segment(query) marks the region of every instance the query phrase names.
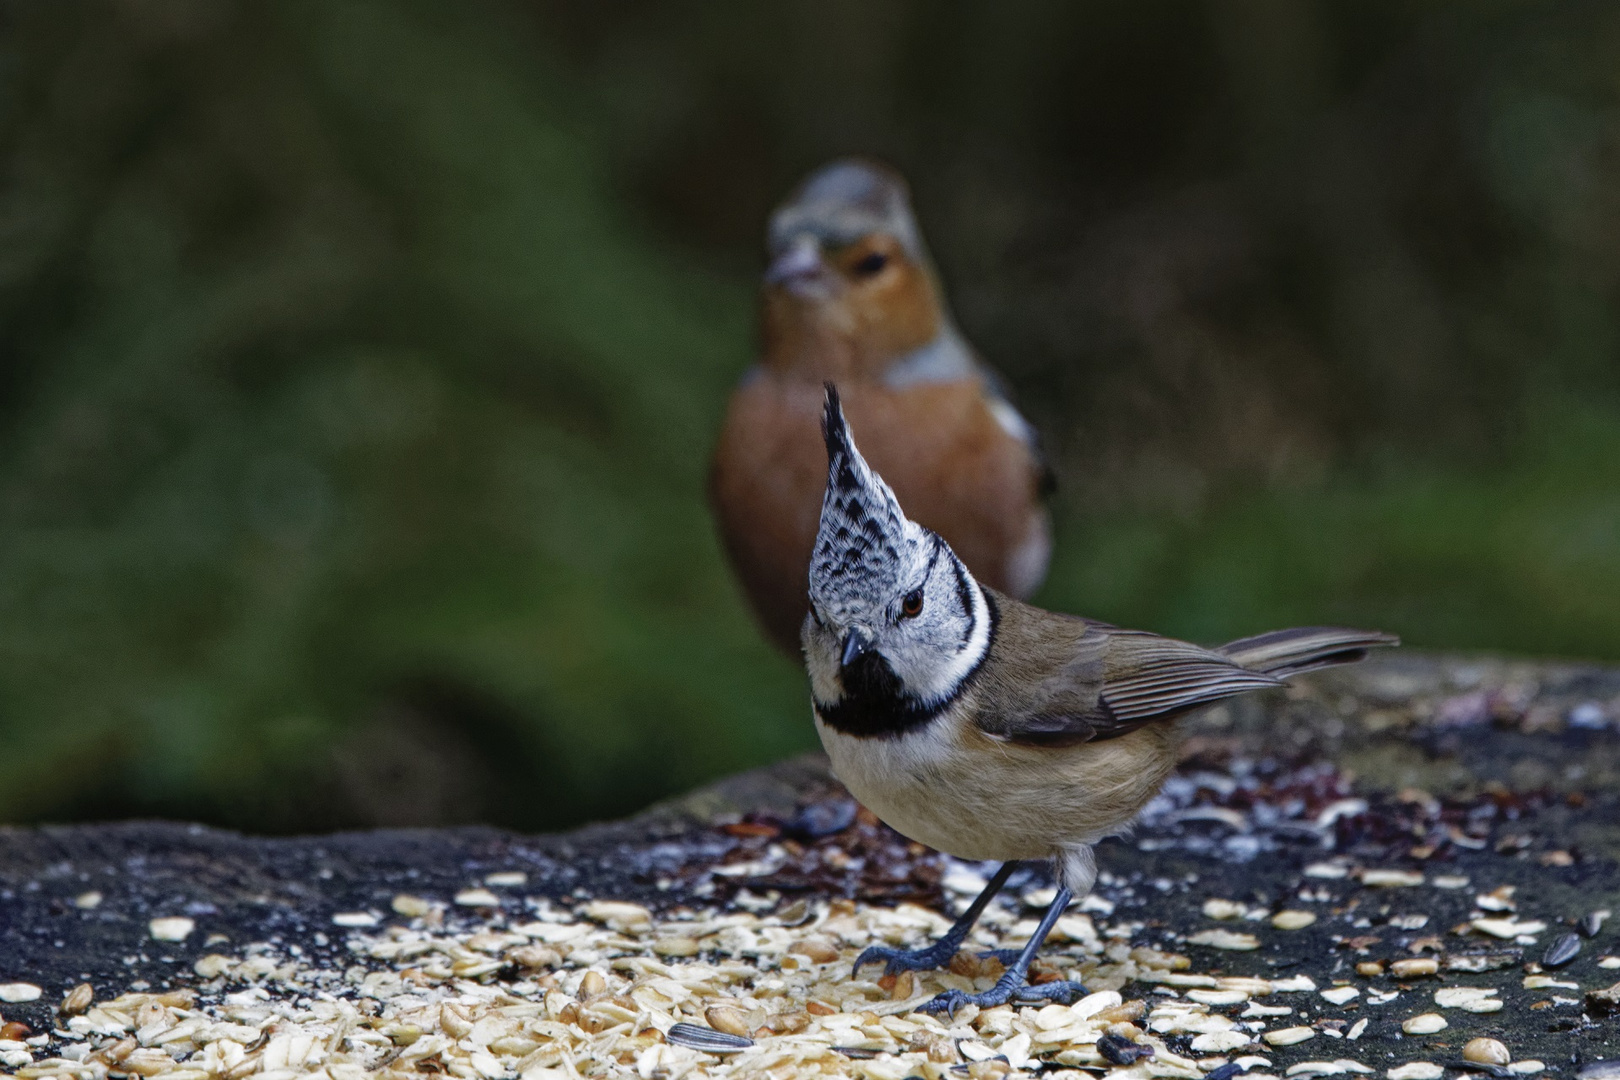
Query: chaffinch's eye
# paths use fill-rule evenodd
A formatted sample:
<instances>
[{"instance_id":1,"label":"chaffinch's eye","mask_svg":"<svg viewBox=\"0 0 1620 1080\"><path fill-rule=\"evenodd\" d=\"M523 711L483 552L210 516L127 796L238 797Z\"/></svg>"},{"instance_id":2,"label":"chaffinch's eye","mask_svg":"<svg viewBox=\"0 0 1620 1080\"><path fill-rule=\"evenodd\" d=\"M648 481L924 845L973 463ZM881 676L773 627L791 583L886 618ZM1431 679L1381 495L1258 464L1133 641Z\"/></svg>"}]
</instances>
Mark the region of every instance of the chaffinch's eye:
<instances>
[{"instance_id":1,"label":"chaffinch's eye","mask_svg":"<svg viewBox=\"0 0 1620 1080\"><path fill-rule=\"evenodd\" d=\"M901 613L901 618L913 618L920 614L923 608L924 600L923 591L919 588L907 594L902 600Z\"/></svg>"},{"instance_id":2,"label":"chaffinch's eye","mask_svg":"<svg viewBox=\"0 0 1620 1080\"><path fill-rule=\"evenodd\" d=\"M871 252L864 256L854 264L853 270L856 275L862 277L870 277L882 271L887 265L889 261L889 256L881 252Z\"/></svg>"}]
</instances>

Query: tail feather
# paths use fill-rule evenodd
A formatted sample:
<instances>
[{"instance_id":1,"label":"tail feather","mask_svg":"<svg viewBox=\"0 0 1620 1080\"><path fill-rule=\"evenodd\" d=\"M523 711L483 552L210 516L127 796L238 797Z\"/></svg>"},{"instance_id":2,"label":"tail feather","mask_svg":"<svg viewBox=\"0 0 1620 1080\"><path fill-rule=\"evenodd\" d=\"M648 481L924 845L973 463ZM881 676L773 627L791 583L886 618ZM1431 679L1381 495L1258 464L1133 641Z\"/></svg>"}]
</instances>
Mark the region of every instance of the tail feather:
<instances>
[{"instance_id":1,"label":"tail feather","mask_svg":"<svg viewBox=\"0 0 1620 1080\"><path fill-rule=\"evenodd\" d=\"M1325 667L1356 662L1364 658L1370 648L1399 645L1399 637L1381 632L1329 627L1303 627L1276 631L1234 641L1220 647L1217 651L1244 667L1280 678L1284 678Z\"/></svg>"}]
</instances>

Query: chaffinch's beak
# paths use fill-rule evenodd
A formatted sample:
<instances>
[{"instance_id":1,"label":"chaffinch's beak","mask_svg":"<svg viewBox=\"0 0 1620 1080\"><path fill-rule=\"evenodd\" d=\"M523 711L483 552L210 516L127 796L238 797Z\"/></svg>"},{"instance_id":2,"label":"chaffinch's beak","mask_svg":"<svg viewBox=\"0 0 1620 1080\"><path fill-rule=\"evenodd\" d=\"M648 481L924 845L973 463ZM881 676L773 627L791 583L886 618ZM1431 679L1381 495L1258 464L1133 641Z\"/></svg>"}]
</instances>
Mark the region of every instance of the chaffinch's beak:
<instances>
[{"instance_id":1,"label":"chaffinch's beak","mask_svg":"<svg viewBox=\"0 0 1620 1080\"><path fill-rule=\"evenodd\" d=\"M772 260L765 273L764 281L767 286L781 286L794 293L800 294L821 290L827 283L829 272L821 256L820 245L814 237L802 234Z\"/></svg>"}]
</instances>

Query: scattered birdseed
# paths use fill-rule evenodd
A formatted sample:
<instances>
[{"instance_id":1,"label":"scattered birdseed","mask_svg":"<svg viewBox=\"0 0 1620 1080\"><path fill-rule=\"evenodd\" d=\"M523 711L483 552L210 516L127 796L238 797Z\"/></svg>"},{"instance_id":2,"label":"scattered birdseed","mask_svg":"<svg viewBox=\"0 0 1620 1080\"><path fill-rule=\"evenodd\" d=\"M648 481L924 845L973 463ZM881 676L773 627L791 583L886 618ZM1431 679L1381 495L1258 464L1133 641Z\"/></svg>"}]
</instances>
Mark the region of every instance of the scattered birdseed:
<instances>
[{"instance_id":1,"label":"scattered birdseed","mask_svg":"<svg viewBox=\"0 0 1620 1080\"><path fill-rule=\"evenodd\" d=\"M1515 939L1521 936L1531 936L1544 932L1548 925L1543 921L1537 920L1519 921L1513 918L1498 919L1494 918L1476 918L1469 925L1475 930L1502 939Z\"/></svg>"},{"instance_id":2,"label":"scattered birdseed","mask_svg":"<svg viewBox=\"0 0 1620 1080\"><path fill-rule=\"evenodd\" d=\"M1187 940L1189 944L1231 951L1251 951L1260 948L1260 940L1252 934L1236 932L1220 929L1211 929L1190 936Z\"/></svg>"},{"instance_id":3,"label":"scattered birdseed","mask_svg":"<svg viewBox=\"0 0 1620 1080\"><path fill-rule=\"evenodd\" d=\"M1511 1073L1519 1075L1530 1075L1544 1071L1547 1067L1542 1061L1534 1059L1527 1059L1517 1062L1513 1062L1506 1066L1507 1070Z\"/></svg>"},{"instance_id":4,"label":"scattered birdseed","mask_svg":"<svg viewBox=\"0 0 1620 1080\"><path fill-rule=\"evenodd\" d=\"M149 933L153 940L176 942L183 941L195 930L195 921L188 917L176 916L155 918L149 921Z\"/></svg>"},{"instance_id":5,"label":"scattered birdseed","mask_svg":"<svg viewBox=\"0 0 1620 1080\"><path fill-rule=\"evenodd\" d=\"M1453 875L1437 875L1429 882L1436 888L1449 890L1466 889L1470 884L1470 880L1467 876Z\"/></svg>"},{"instance_id":6,"label":"scattered birdseed","mask_svg":"<svg viewBox=\"0 0 1620 1080\"><path fill-rule=\"evenodd\" d=\"M528 873L521 871L504 871L487 874L484 879L484 884L493 887L520 887L526 885L528 880Z\"/></svg>"},{"instance_id":7,"label":"scattered birdseed","mask_svg":"<svg viewBox=\"0 0 1620 1080\"><path fill-rule=\"evenodd\" d=\"M1413 871L1386 869L1362 870L1360 876L1362 884L1369 887L1383 887L1388 888L1421 886L1425 880L1424 875Z\"/></svg>"},{"instance_id":8,"label":"scattered birdseed","mask_svg":"<svg viewBox=\"0 0 1620 1080\"><path fill-rule=\"evenodd\" d=\"M67 993L59 1006L58 1011L62 1016L76 1016L86 1011L93 1001L94 997L93 987L88 983L80 983Z\"/></svg>"},{"instance_id":9,"label":"scattered birdseed","mask_svg":"<svg viewBox=\"0 0 1620 1080\"><path fill-rule=\"evenodd\" d=\"M1399 979L1417 978L1437 975L1440 969L1439 961L1430 957L1421 957L1396 960L1390 963L1389 968L1390 974Z\"/></svg>"},{"instance_id":10,"label":"scattered birdseed","mask_svg":"<svg viewBox=\"0 0 1620 1080\"><path fill-rule=\"evenodd\" d=\"M397 894L391 901L391 909L397 914L411 918L418 918L426 915L433 909L433 903L423 898L407 894Z\"/></svg>"},{"instance_id":11,"label":"scattered birdseed","mask_svg":"<svg viewBox=\"0 0 1620 1080\"><path fill-rule=\"evenodd\" d=\"M1317 921L1317 916L1311 912L1296 910L1283 910L1272 916L1271 923L1276 929L1288 931L1302 929L1311 925Z\"/></svg>"},{"instance_id":12,"label":"scattered birdseed","mask_svg":"<svg viewBox=\"0 0 1620 1080\"><path fill-rule=\"evenodd\" d=\"M21 982L0 984L0 1002L13 1003L24 1003L34 1001L41 997L43 991L37 985Z\"/></svg>"},{"instance_id":13,"label":"scattered birdseed","mask_svg":"<svg viewBox=\"0 0 1620 1080\"><path fill-rule=\"evenodd\" d=\"M471 888L458 892L454 897L454 901L457 905L471 907L496 907L500 905L500 899L495 894L484 888Z\"/></svg>"},{"instance_id":14,"label":"scattered birdseed","mask_svg":"<svg viewBox=\"0 0 1620 1080\"><path fill-rule=\"evenodd\" d=\"M1443 1030L1449 1026L1444 1017L1436 1013L1426 1013L1411 1017L1402 1022L1402 1030L1409 1035L1423 1035L1432 1034Z\"/></svg>"},{"instance_id":15,"label":"scattered birdseed","mask_svg":"<svg viewBox=\"0 0 1620 1080\"><path fill-rule=\"evenodd\" d=\"M1302 872L1305 877L1332 880L1336 880L1346 878L1350 872L1348 867L1342 864L1336 863L1318 862L1306 866Z\"/></svg>"},{"instance_id":16,"label":"scattered birdseed","mask_svg":"<svg viewBox=\"0 0 1620 1080\"><path fill-rule=\"evenodd\" d=\"M1306 1041L1315 1037L1316 1033L1312 1028L1304 1026L1297 1026L1266 1032L1262 1037L1268 1044L1279 1047L1293 1045Z\"/></svg>"},{"instance_id":17,"label":"scattered birdseed","mask_svg":"<svg viewBox=\"0 0 1620 1080\"><path fill-rule=\"evenodd\" d=\"M1603 956L1597 961L1597 965L1601 968L1611 970L1620 969L1620 956Z\"/></svg>"},{"instance_id":18,"label":"scattered birdseed","mask_svg":"<svg viewBox=\"0 0 1620 1080\"><path fill-rule=\"evenodd\" d=\"M1212 898L1205 901L1202 906L1202 912L1206 917L1217 920L1226 920L1240 918L1246 913L1247 909L1246 905L1229 900L1217 898Z\"/></svg>"},{"instance_id":19,"label":"scattered birdseed","mask_svg":"<svg viewBox=\"0 0 1620 1080\"><path fill-rule=\"evenodd\" d=\"M1224 1006L1241 1004L1249 1000L1250 994L1244 990L1234 989L1206 989L1196 988L1187 991L1185 995L1187 999L1201 1004L1213 1006Z\"/></svg>"},{"instance_id":20,"label":"scattered birdseed","mask_svg":"<svg viewBox=\"0 0 1620 1080\"><path fill-rule=\"evenodd\" d=\"M1319 992L1320 996L1331 1003L1337 1005L1344 1005L1360 995L1360 991L1354 986L1340 986Z\"/></svg>"},{"instance_id":21,"label":"scattered birdseed","mask_svg":"<svg viewBox=\"0 0 1620 1080\"><path fill-rule=\"evenodd\" d=\"M103 899L103 894L96 890L90 890L76 896L73 902L76 907L82 910L91 910L99 906Z\"/></svg>"},{"instance_id":22,"label":"scattered birdseed","mask_svg":"<svg viewBox=\"0 0 1620 1080\"><path fill-rule=\"evenodd\" d=\"M331 920L334 925L349 928L369 928L378 926L381 921L377 915L367 912L340 912L333 915Z\"/></svg>"},{"instance_id":23,"label":"scattered birdseed","mask_svg":"<svg viewBox=\"0 0 1620 1080\"><path fill-rule=\"evenodd\" d=\"M1499 1066L1507 1066L1512 1059L1507 1047L1501 1042L1495 1039L1484 1037L1477 1037L1468 1041L1463 1047L1462 1056L1466 1061Z\"/></svg>"},{"instance_id":24,"label":"scattered birdseed","mask_svg":"<svg viewBox=\"0 0 1620 1080\"><path fill-rule=\"evenodd\" d=\"M1453 987L1437 990L1434 994L1435 1003L1444 1008L1457 1008L1470 1012L1483 1013L1499 1011L1503 1006L1503 1002L1494 999L1498 991L1493 988Z\"/></svg>"},{"instance_id":25,"label":"scattered birdseed","mask_svg":"<svg viewBox=\"0 0 1620 1080\"><path fill-rule=\"evenodd\" d=\"M1386 1077L1390 1080L1438 1080L1445 1073L1441 1065L1427 1062L1412 1062L1386 1070Z\"/></svg>"},{"instance_id":26,"label":"scattered birdseed","mask_svg":"<svg viewBox=\"0 0 1620 1080\"><path fill-rule=\"evenodd\" d=\"M1326 1076L1343 1075L1349 1073L1370 1074L1373 1070L1358 1062L1348 1059L1339 1059L1332 1061L1311 1061L1298 1063L1288 1068L1285 1075L1289 1077L1298 1076Z\"/></svg>"}]
</instances>

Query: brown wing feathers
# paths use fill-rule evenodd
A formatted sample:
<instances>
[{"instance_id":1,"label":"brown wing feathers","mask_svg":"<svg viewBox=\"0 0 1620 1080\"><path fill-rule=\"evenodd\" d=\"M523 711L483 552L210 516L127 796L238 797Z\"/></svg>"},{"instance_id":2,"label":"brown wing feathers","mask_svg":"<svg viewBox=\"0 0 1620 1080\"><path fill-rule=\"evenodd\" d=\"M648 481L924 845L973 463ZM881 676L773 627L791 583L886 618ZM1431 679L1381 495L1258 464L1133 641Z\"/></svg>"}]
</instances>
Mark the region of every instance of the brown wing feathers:
<instances>
[{"instance_id":1,"label":"brown wing feathers","mask_svg":"<svg viewBox=\"0 0 1620 1080\"><path fill-rule=\"evenodd\" d=\"M1282 685L1288 677L1318 668L1360 660L1369 648L1398 644L1395 637L1377 632L1321 627L1284 630L1235 641L1214 651L1156 635L1043 612L997 595L995 599L1002 614L995 651L1003 655L993 679L1018 670L999 695L1005 706L979 718L981 729L1000 738L1029 745L1058 746L1109 739L1235 695ZM1061 658L1047 651L1063 641ZM1030 669L1046 667L1044 678Z\"/></svg>"},{"instance_id":2,"label":"brown wing feathers","mask_svg":"<svg viewBox=\"0 0 1620 1080\"><path fill-rule=\"evenodd\" d=\"M1332 627L1302 627L1271 632L1235 641L1220 647L1219 653L1246 667L1283 678L1324 667L1355 662L1364 658L1369 648L1398 645L1398 637L1383 633Z\"/></svg>"}]
</instances>

